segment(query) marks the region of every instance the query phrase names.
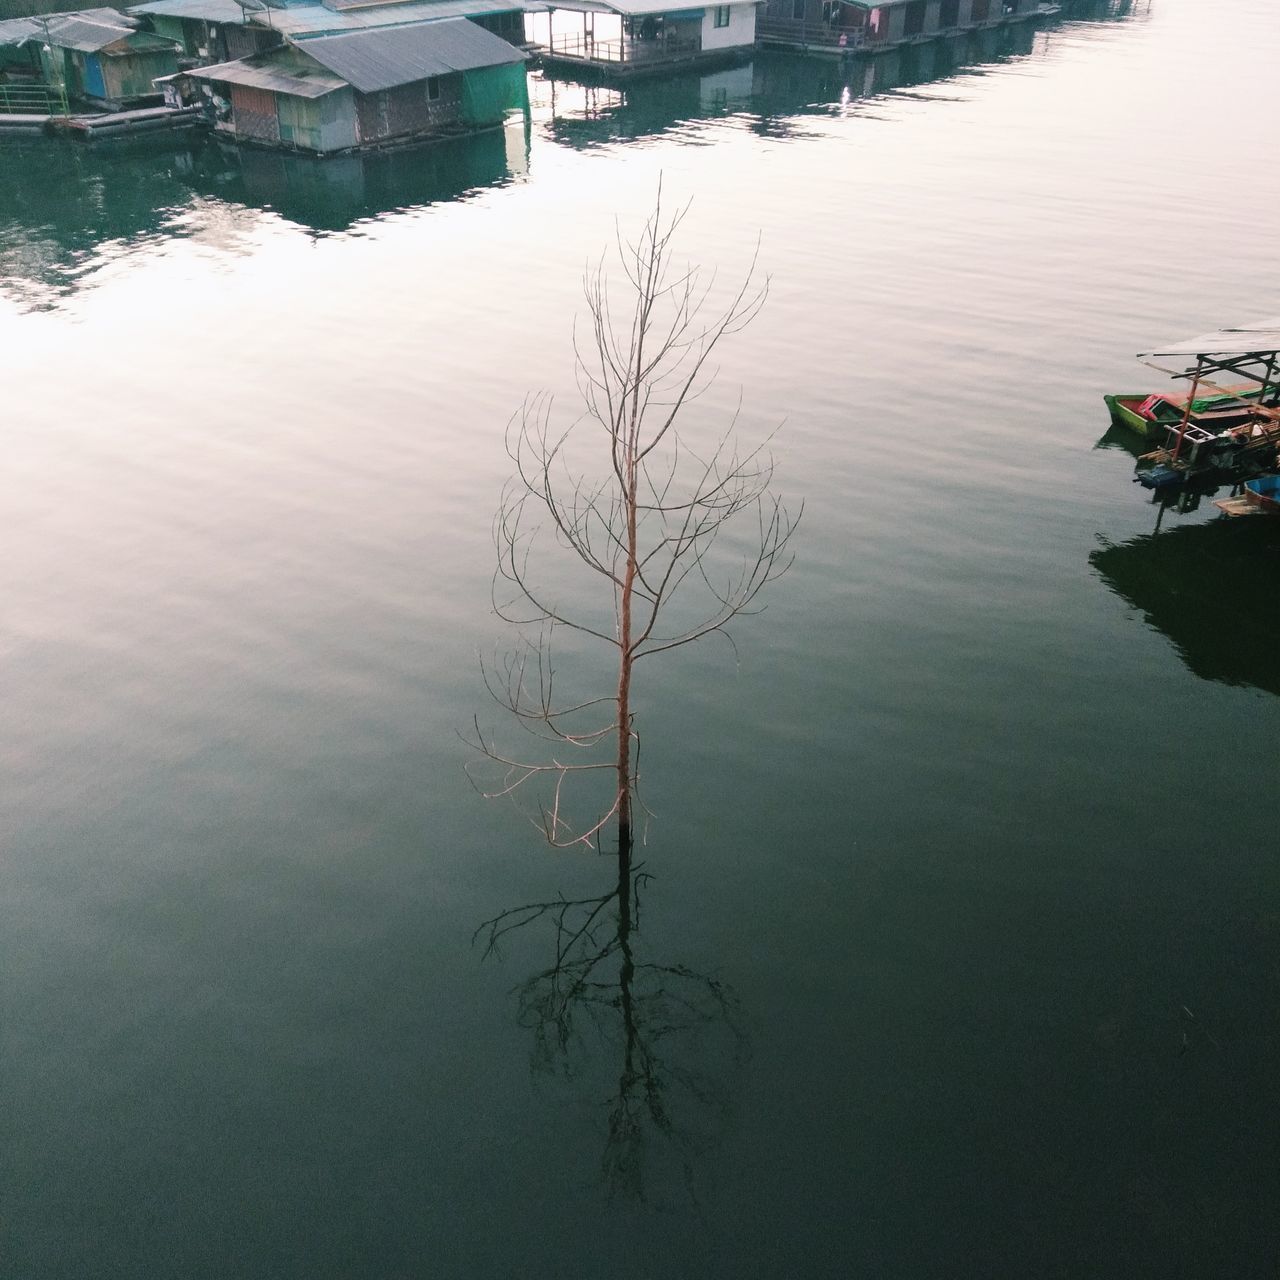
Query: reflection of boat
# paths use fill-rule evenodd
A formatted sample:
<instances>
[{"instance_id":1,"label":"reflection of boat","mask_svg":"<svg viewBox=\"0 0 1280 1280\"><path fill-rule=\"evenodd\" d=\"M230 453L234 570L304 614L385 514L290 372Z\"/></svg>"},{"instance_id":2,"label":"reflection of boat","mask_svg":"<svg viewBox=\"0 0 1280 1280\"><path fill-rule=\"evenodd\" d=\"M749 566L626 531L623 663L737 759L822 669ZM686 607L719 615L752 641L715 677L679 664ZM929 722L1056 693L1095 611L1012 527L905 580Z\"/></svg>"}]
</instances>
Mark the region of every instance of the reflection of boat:
<instances>
[{"instance_id":1,"label":"reflection of boat","mask_svg":"<svg viewBox=\"0 0 1280 1280\"><path fill-rule=\"evenodd\" d=\"M1169 429L1181 426L1187 405L1187 396L1141 393L1104 396L1113 424L1126 427L1142 436L1164 442ZM1243 425L1250 421L1257 403L1272 404L1280 395L1280 390L1272 386L1267 400L1262 400L1262 389L1243 384L1223 388L1222 393L1196 398L1192 403L1189 424L1214 432Z\"/></svg>"},{"instance_id":2,"label":"reflection of boat","mask_svg":"<svg viewBox=\"0 0 1280 1280\"><path fill-rule=\"evenodd\" d=\"M1280 553L1280 528L1271 519L1247 519L1186 525L1093 550L1088 560L1108 588L1144 615L1146 623L1171 641L1188 668L1201 679L1257 688L1280 697L1280 654L1275 641L1280 632L1280 594L1271 590Z\"/></svg>"},{"instance_id":3,"label":"reflection of boat","mask_svg":"<svg viewBox=\"0 0 1280 1280\"><path fill-rule=\"evenodd\" d=\"M1246 499L1269 514L1280 515L1280 475L1271 474L1246 482L1243 492Z\"/></svg>"}]
</instances>

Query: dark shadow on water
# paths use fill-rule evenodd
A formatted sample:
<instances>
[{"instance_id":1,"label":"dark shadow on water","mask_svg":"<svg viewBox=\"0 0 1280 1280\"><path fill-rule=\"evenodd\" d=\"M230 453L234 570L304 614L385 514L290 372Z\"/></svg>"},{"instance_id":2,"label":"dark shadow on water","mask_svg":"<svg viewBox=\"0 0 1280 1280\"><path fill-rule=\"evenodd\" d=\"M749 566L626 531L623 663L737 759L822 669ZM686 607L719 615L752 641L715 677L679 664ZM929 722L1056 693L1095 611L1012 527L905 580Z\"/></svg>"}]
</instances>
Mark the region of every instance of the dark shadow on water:
<instances>
[{"instance_id":1,"label":"dark shadow on water","mask_svg":"<svg viewBox=\"0 0 1280 1280\"><path fill-rule=\"evenodd\" d=\"M509 909L478 927L474 938L484 944L486 958L500 956L504 946L529 929L548 950L551 961L520 982L514 990L517 1021L531 1035L531 1069L536 1077L566 1085L576 1097L595 1095L605 1116L600 1173L609 1198L623 1198L659 1207L681 1203L698 1206L698 1163L715 1148L731 1117L733 1085L749 1050L736 993L717 978L647 956L641 929L641 893L652 877L625 857L618 859L617 883L603 895L578 899L554 898Z\"/></svg>"},{"instance_id":2,"label":"dark shadow on water","mask_svg":"<svg viewBox=\"0 0 1280 1280\"><path fill-rule=\"evenodd\" d=\"M1189 670L1202 679L1258 689L1280 697L1280 598L1274 588L1280 568L1280 520L1262 515L1180 526L1093 551L1089 561L1107 587L1143 613L1148 624L1169 638Z\"/></svg>"}]
</instances>

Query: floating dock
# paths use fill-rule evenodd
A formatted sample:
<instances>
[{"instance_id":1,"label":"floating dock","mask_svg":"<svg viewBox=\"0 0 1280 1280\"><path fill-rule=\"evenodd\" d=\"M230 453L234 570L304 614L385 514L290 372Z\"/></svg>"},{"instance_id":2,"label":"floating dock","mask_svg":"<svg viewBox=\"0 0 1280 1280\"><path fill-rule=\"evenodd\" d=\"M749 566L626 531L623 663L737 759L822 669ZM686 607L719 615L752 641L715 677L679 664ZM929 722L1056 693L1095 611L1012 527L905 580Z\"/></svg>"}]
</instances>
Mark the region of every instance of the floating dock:
<instances>
[{"instance_id":1,"label":"floating dock","mask_svg":"<svg viewBox=\"0 0 1280 1280\"><path fill-rule=\"evenodd\" d=\"M45 132L82 141L140 133L191 128L201 123L204 117L200 107L181 107L157 106L117 112L46 117Z\"/></svg>"}]
</instances>

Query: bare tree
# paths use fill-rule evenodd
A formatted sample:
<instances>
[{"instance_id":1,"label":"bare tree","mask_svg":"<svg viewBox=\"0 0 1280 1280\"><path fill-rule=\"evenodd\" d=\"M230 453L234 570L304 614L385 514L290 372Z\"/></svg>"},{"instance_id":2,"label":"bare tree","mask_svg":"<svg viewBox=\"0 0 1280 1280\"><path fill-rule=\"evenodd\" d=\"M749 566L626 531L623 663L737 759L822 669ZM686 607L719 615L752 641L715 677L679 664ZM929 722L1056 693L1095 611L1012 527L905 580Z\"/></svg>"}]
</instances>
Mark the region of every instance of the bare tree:
<instances>
[{"instance_id":1,"label":"bare tree","mask_svg":"<svg viewBox=\"0 0 1280 1280\"><path fill-rule=\"evenodd\" d=\"M584 273L588 331L574 333L577 379L584 409L569 425L557 426L551 398L532 396L509 424L507 447L516 468L494 524L498 563L494 584L494 609L505 620L532 633L519 650L485 669L490 693L539 739L552 744L548 759L503 751L475 725L477 747L503 770L502 781L485 794L511 795L540 780L540 824L552 844L599 846L601 834L616 817L619 852L626 859L632 845L639 748L631 707L636 662L724 632L731 619L751 610L761 589L790 566L789 543L798 521L770 491L774 463L763 445L741 451L736 440L741 401L725 427L711 435L685 418L716 375L710 359L721 341L753 321L766 299L769 284L758 279L756 260L726 306L710 306L715 283L694 266L676 266L671 246L689 206L667 215L659 186L656 206L633 242L617 234L614 247L625 283L610 278L607 253ZM616 688L608 696L560 700L551 648L557 630L606 646L616 660ZM587 605L566 606L537 558L549 535L602 590L572 593ZM595 817L579 827L569 815L564 791L569 778L594 774L609 779ZM608 759L595 760L590 752L611 747Z\"/></svg>"}]
</instances>

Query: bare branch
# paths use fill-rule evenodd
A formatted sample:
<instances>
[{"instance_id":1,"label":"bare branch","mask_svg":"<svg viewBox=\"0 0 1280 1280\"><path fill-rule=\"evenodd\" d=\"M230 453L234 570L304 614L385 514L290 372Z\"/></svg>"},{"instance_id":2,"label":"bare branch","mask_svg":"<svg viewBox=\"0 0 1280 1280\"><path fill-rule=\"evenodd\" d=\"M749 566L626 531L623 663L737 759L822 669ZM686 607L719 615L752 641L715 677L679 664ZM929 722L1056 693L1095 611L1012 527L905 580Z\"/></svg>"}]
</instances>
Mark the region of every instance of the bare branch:
<instances>
[{"instance_id":1,"label":"bare branch","mask_svg":"<svg viewBox=\"0 0 1280 1280\"><path fill-rule=\"evenodd\" d=\"M495 519L494 611L517 629L538 625L539 639L483 672L489 693L529 734L554 748L549 760L501 751L476 728L473 744L502 774L487 795L513 796L529 788L538 790L536 821L552 844L597 846L602 830L616 818L620 849L629 848L639 780L638 745L630 705L634 661L720 634L736 617L752 611L759 592L792 564L789 546L799 518L770 494L774 465L765 441L740 452L736 443L743 410L741 395L729 421L707 447L698 447L705 428L689 414L717 375L713 357L721 342L755 320L768 297L769 279L760 277L758 239L746 273L725 302L714 307L716 276L674 261L673 245L690 205L666 212L661 181L653 210L631 241L616 224L613 251L623 284L610 280L608 254L586 265L582 278L587 321L572 331L576 381L584 410L564 427L554 427L552 398L532 395L508 423L507 448L515 469ZM549 644L554 628L563 628L586 643L600 642L617 657L617 682L612 693L560 700ZM568 788L575 777L614 770L614 784L586 828L579 832L568 819ZM549 539L606 592L553 588L535 571ZM580 757L611 746L614 759L585 762ZM736 531L752 530L745 544Z\"/></svg>"}]
</instances>

